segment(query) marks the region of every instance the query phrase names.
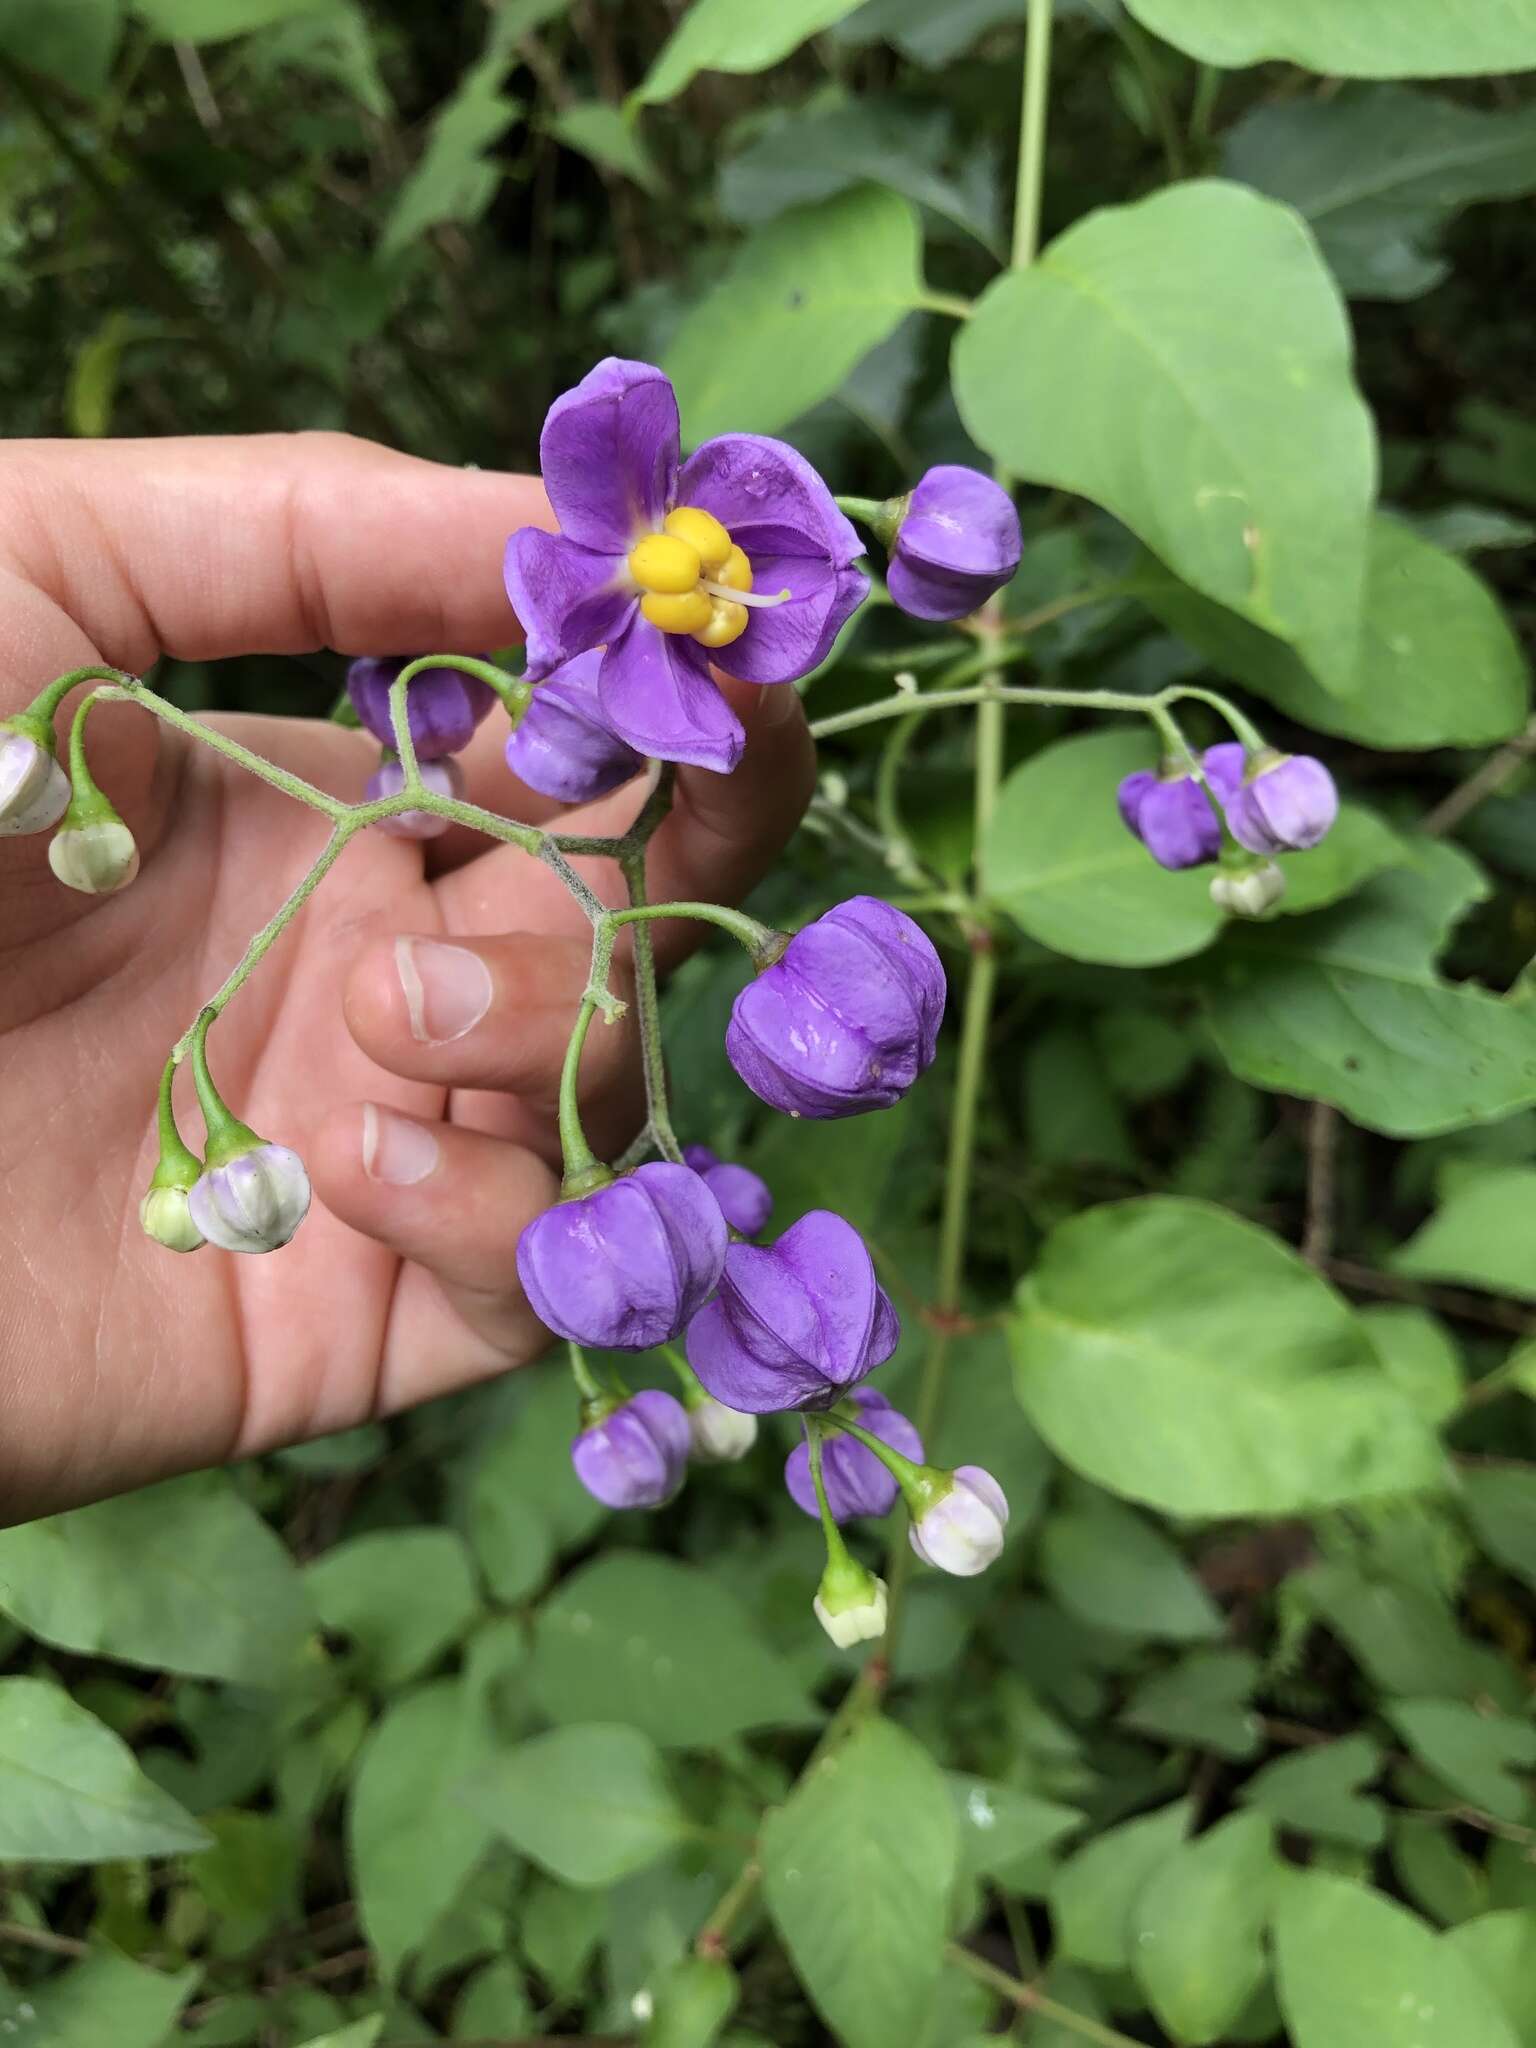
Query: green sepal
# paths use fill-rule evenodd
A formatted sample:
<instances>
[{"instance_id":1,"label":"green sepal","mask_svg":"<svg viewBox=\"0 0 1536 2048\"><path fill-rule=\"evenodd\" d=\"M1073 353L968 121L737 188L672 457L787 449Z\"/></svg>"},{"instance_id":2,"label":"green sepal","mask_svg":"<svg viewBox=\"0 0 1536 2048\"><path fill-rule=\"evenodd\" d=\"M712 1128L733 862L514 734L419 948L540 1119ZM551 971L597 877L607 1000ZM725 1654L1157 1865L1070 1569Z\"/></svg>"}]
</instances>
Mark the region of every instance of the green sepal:
<instances>
[{"instance_id":1,"label":"green sepal","mask_svg":"<svg viewBox=\"0 0 1536 2048\"><path fill-rule=\"evenodd\" d=\"M829 1613L838 1614L868 1605L878 1597L878 1582L875 1574L851 1555L844 1545L837 1554L829 1553L818 1589L818 1597Z\"/></svg>"}]
</instances>

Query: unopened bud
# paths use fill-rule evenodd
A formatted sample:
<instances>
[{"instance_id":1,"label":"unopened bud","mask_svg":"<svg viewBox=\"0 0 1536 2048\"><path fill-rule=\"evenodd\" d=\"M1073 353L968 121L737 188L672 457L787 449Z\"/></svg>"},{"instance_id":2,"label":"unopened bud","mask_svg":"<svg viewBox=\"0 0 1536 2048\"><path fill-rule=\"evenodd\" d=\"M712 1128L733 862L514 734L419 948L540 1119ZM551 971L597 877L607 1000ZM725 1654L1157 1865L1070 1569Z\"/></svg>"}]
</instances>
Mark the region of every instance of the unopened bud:
<instances>
[{"instance_id":1,"label":"unopened bud","mask_svg":"<svg viewBox=\"0 0 1536 2048\"><path fill-rule=\"evenodd\" d=\"M274 1251L290 1242L310 1207L311 1191L307 1173L298 1155L287 1147L257 1140L246 1149L232 1154L204 1171L189 1193L190 1216L207 1240L225 1251L252 1254Z\"/></svg>"},{"instance_id":2,"label":"unopened bud","mask_svg":"<svg viewBox=\"0 0 1536 2048\"><path fill-rule=\"evenodd\" d=\"M66 822L49 843L49 861L56 878L67 887L86 894L108 894L122 889L132 882L139 870L139 852L128 826L116 817L95 816L76 824Z\"/></svg>"},{"instance_id":3,"label":"unopened bud","mask_svg":"<svg viewBox=\"0 0 1536 2048\"><path fill-rule=\"evenodd\" d=\"M909 1535L913 1550L926 1562L954 1576L975 1576L992 1564L1002 1550L1009 1511L1007 1500L997 1480L982 1468L968 1464L955 1469L945 1490L934 1495L916 1516Z\"/></svg>"},{"instance_id":4,"label":"unopened bud","mask_svg":"<svg viewBox=\"0 0 1536 2048\"><path fill-rule=\"evenodd\" d=\"M32 834L50 830L64 814L70 801L70 783L50 748L27 732L0 726L0 836Z\"/></svg>"},{"instance_id":5,"label":"unopened bud","mask_svg":"<svg viewBox=\"0 0 1536 2048\"><path fill-rule=\"evenodd\" d=\"M840 1649L852 1648L859 1642L876 1639L885 1633L887 1614L887 1588L885 1582L845 1552L840 1556L830 1557L813 1603L814 1612L831 1641Z\"/></svg>"},{"instance_id":6,"label":"unopened bud","mask_svg":"<svg viewBox=\"0 0 1536 2048\"><path fill-rule=\"evenodd\" d=\"M196 1251L207 1241L192 1217L188 1188L152 1185L141 1201L139 1212L141 1226L145 1234L163 1247L179 1253Z\"/></svg>"},{"instance_id":7,"label":"unopened bud","mask_svg":"<svg viewBox=\"0 0 1536 2048\"><path fill-rule=\"evenodd\" d=\"M756 1416L731 1409L710 1395L702 1394L688 1408L688 1418L694 1458L703 1463L725 1463L738 1461L747 1455L757 1441L758 1425Z\"/></svg>"},{"instance_id":8,"label":"unopened bud","mask_svg":"<svg viewBox=\"0 0 1536 2048\"><path fill-rule=\"evenodd\" d=\"M1218 907L1234 916L1257 919L1282 899L1286 886L1285 876L1274 862L1264 861L1243 867L1224 868L1212 877L1209 887L1211 899Z\"/></svg>"}]
</instances>

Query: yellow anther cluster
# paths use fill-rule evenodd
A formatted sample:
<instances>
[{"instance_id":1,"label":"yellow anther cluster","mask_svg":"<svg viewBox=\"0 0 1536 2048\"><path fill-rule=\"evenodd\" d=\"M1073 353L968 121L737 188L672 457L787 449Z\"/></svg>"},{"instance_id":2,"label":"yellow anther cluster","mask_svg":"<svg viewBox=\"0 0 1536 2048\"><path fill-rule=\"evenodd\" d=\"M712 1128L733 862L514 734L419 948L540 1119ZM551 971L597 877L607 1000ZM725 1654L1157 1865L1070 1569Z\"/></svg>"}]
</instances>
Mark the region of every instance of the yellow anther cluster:
<instances>
[{"instance_id":1,"label":"yellow anther cluster","mask_svg":"<svg viewBox=\"0 0 1536 2048\"><path fill-rule=\"evenodd\" d=\"M702 507L679 507L667 515L663 532L644 536L629 553L628 569L641 591L641 615L661 631L688 635L712 650L728 646L745 631L750 616L747 607L715 593L721 590L752 591L752 566L742 549L734 544L726 528Z\"/></svg>"}]
</instances>

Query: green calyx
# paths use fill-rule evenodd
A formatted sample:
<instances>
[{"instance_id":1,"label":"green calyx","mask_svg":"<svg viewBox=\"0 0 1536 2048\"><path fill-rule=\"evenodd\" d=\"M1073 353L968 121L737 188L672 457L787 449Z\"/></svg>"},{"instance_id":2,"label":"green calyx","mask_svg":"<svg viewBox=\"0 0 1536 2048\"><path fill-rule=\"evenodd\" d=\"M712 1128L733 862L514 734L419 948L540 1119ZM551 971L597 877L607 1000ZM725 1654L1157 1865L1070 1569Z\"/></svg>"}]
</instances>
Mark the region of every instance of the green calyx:
<instances>
[{"instance_id":1,"label":"green calyx","mask_svg":"<svg viewBox=\"0 0 1536 2048\"><path fill-rule=\"evenodd\" d=\"M879 505L868 524L888 554L893 551L898 535L910 509L912 493L908 492L888 499Z\"/></svg>"},{"instance_id":2,"label":"green calyx","mask_svg":"<svg viewBox=\"0 0 1536 2048\"><path fill-rule=\"evenodd\" d=\"M599 1425L620 1408L628 1397L618 1392L604 1391L584 1396L579 1405L579 1430L583 1432Z\"/></svg>"},{"instance_id":3,"label":"green calyx","mask_svg":"<svg viewBox=\"0 0 1536 2048\"><path fill-rule=\"evenodd\" d=\"M854 1558L841 1544L838 1553L829 1555L818 1589L818 1597L828 1614L836 1615L871 1606L879 1597L879 1583L874 1573Z\"/></svg>"},{"instance_id":4,"label":"green calyx","mask_svg":"<svg viewBox=\"0 0 1536 2048\"><path fill-rule=\"evenodd\" d=\"M568 1172L562 1181L559 1200L563 1202L578 1199L614 1182L618 1177L607 1165L594 1160L572 1172Z\"/></svg>"}]
</instances>

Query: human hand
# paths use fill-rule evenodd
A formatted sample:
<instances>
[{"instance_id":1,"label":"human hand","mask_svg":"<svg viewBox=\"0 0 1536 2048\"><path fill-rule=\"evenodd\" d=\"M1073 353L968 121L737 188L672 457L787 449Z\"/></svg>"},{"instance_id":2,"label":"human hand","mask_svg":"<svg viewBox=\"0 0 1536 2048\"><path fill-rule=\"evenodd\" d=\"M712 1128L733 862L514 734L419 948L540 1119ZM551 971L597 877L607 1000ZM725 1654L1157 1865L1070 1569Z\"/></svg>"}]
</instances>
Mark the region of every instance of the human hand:
<instances>
[{"instance_id":1,"label":"human hand","mask_svg":"<svg viewBox=\"0 0 1536 2048\"><path fill-rule=\"evenodd\" d=\"M365 831L219 1024L216 1061L221 1090L242 1119L305 1157L317 1201L298 1238L276 1258L174 1257L140 1235L136 1209L155 1162L153 1099L168 1049L323 844L325 821L129 705L102 705L90 719L91 766L141 847L141 875L122 895L82 898L54 881L42 835L0 841L0 1522L21 1520L163 1476L356 1424L528 1361L548 1340L518 1288L513 1252L521 1229L558 1191L555 1084L586 971L590 928L557 879L518 850L454 833L425 845ZM142 674L162 655L207 660L242 653L469 651L504 642L514 629L498 570L506 534L546 513L536 480L443 468L337 435L77 444L9 443L0 510L0 713L18 711L51 676L97 661ZM653 897L734 899L751 887L792 831L813 786L813 750L794 690L726 686L749 737L736 774L680 770L675 808L651 846ZM212 722L339 797L359 799L378 750L366 736L321 722L222 717ZM584 1115L595 1143L620 1149L642 1117L637 1047L623 1024L592 1031L584 1067ZM494 714L462 760L473 802L535 823L556 810L508 775ZM639 803L634 786L568 815L572 832L620 832ZM695 927L660 924L658 954L674 960ZM587 879L615 902L612 867L591 863Z\"/></svg>"}]
</instances>

